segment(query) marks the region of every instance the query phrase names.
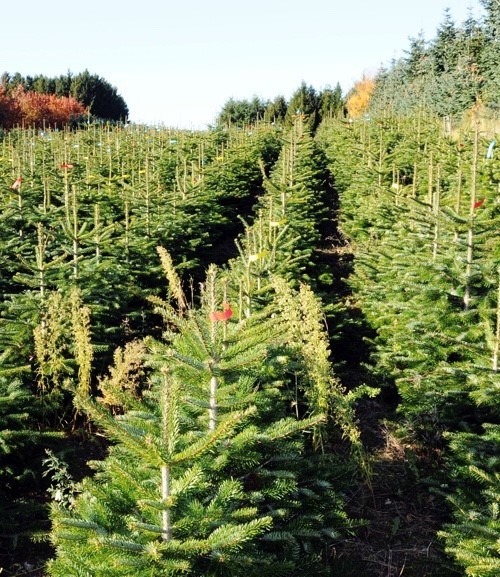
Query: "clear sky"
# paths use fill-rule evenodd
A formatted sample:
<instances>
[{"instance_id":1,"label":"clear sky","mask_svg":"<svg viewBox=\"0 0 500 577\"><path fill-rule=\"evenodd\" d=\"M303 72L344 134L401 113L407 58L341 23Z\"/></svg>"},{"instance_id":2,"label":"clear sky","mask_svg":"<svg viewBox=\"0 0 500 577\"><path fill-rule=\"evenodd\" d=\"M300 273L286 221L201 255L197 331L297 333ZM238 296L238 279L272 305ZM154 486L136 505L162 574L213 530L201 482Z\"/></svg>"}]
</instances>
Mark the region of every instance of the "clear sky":
<instances>
[{"instance_id":1,"label":"clear sky","mask_svg":"<svg viewBox=\"0 0 500 577\"><path fill-rule=\"evenodd\" d=\"M453 20L460 25L471 11L476 18L483 13L478 0L245 0L81 0L10 0L2 3L0 41L0 72L19 72L23 75L43 74L50 76L86 70L103 77L116 87L129 106L131 120L183 128L202 128L212 123L225 102L231 97L238 99L257 97L268 100L282 94L288 100L303 80L317 90L340 83L344 93L365 73L373 73L381 66L402 55L409 45L408 39L422 32L427 40L432 39L438 26L443 20L445 7L450 7Z\"/></svg>"}]
</instances>

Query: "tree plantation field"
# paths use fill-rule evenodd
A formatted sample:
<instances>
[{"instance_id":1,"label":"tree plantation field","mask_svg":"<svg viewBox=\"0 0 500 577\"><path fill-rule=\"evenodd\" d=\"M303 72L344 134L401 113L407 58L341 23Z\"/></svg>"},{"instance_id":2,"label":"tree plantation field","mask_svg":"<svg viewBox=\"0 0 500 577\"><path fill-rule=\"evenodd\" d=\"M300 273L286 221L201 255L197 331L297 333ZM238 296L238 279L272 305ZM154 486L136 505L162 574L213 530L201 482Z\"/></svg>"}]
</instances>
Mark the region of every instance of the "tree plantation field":
<instances>
[{"instance_id":1,"label":"tree plantation field","mask_svg":"<svg viewBox=\"0 0 500 577\"><path fill-rule=\"evenodd\" d=\"M128 106L115 87L89 71L51 76L3 72L0 88L0 573L9 577L153 577L161 576L224 577L498 577L500 573L499 365L500 321L499 0L480 0L484 16L455 25L448 9L434 39L412 38L405 54L372 77L362 77L344 97L340 84L317 91L303 82L291 98L227 100L213 126L198 132L127 124Z\"/></svg>"},{"instance_id":2,"label":"tree plantation field","mask_svg":"<svg viewBox=\"0 0 500 577\"><path fill-rule=\"evenodd\" d=\"M0 143L0 563L4 575L120 575L328 576L498 576L500 569L498 494L500 291L500 164L494 136L476 118L451 132L444 123L422 113L405 118L384 116L352 121L325 117L314 133L308 116L296 113L288 123L216 128L203 132L92 124L73 130L16 129L3 133Z\"/></svg>"}]
</instances>

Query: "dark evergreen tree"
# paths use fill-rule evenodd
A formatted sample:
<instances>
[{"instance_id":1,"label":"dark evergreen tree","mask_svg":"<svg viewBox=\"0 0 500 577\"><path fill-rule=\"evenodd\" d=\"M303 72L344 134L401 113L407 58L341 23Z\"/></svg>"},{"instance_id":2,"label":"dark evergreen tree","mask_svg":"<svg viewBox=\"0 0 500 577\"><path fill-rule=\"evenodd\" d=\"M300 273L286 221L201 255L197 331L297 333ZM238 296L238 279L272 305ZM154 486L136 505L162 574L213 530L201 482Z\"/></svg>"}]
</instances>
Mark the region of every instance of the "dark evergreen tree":
<instances>
[{"instance_id":1,"label":"dark evergreen tree","mask_svg":"<svg viewBox=\"0 0 500 577\"><path fill-rule=\"evenodd\" d=\"M337 84L333 90L329 87L325 88L321 91L319 96L320 100L320 114L321 120L328 118L335 118L343 115L344 109L344 101L342 95L342 90L340 84Z\"/></svg>"},{"instance_id":2,"label":"dark evergreen tree","mask_svg":"<svg viewBox=\"0 0 500 577\"><path fill-rule=\"evenodd\" d=\"M275 123L282 123L285 118L288 105L285 98L282 96L278 96L272 100L273 101L268 102L264 113L264 120L268 122Z\"/></svg>"},{"instance_id":3,"label":"dark evergreen tree","mask_svg":"<svg viewBox=\"0 0 500 577\"><path fill-rule=\"evenodd\" d=\"M266 110L267 104L259 99L256 95L252 100L237 100L230 98L224 105L216 120L216 125L221 127L221 125L242 127L255 124L258 121L263 119Z\"/></svg>"},{"instance_id":4,"label":"dark evergreen tree","mask_svg":"<svg viewBox=\"0 0 500 577\"><path fill-rule=\"evenodd\" d=\"M458 32L451 15L451 11L448 7L445 11L444 20L437 30L436 35L431 43L429 52L433 62L436 72L441 73L447 72L451 70L455 67L457 60L457 42Z\"/></svg>"},{"instance_id":5,"label":"dark evergreen tree","mask_svg":"<svg viewBox=\"0 0 500 577\"><path fill-rule=\"evenodd\" d=\"M47 77L43 75L39 75L35 77L31 86L31 90L35 92L46 94L51 94L55 93L55 79Z\"/></svg>"},{"instance_id":6,"label":"dark evergreen tree","mask_svg":"<svg viewBox=\"0 0 500 577\"><path fill-rule=\"evenodd\" d=\"M117 89L104 79L95 74L90 74L86 69L84 72L76 75L71 78L71 95L87 107L92 115L102 119L120 121L126 121L128 117L128 108L123 98L118 94Z\"/></svg>"},{"instance_id":7,"label":"dark evergreen tree","mask_svg":"<svg viewBox=\"0 0 500 577\"><path fill-rule=\"evenodd\" d=\"M497 0L479 0L485 10L485 16L484 20L486 33L489 39L494 40L498 40L500 33L500 6Z\"/></svg>"},{"instance_id":8,"label":"dark evergreen tree","mask_svg":"<svg viewBox=\"0 0 500 577\"><path fill-rule=\"evenodd\" d=\"M494 0L481 0L486 11L485 22L485 30L486 42L479 60L485 79L484 88L485 101L487 105L496 111L500 108L500 82L499 78L500 74L500 44L498 40L500 33L500 5Z\"/></svg>"},{"instance_id":9,"label":"dark evergreen tree","mask_svg":"<svg viewBox=\"0 0 500 577\"><path fill-rule=\"evenodd\" d=\"M57 96L66 96L71 94L71 86L73 75L70 71L65 75L61 75L55 78L55 82L54 91Z\"/></svg>"},{"instance_id":10,"label":"dark evergreen tree","mask_svg":"<svg viewBox=\"0 0 500 577\"><path fill-rule=\"evenodd\" d=\"M410 37L409 41L410 43L409 47L405 52L406 56L404 60L406 67L406 73L408 78L413 79L423 75L428 68L429 53L428 48L428 44L424 38L423 31L416 37Z\"/></svg>"},{"instance_id":11,"label":"dark evergreen tree","mask_svg":"<svg viewBox=\"0 0 500 577\"><path fill-rule=\"evenodd\" d=\"M299 88L293 94L289 102L285 119L287 126L289 127L293 126L297 117L303 117L308 129L313 135L320 121L321 102L320 97L316 91L312 86L307 86L306 82L302 82Z\"/></svg>"},{"instance_id":12,"label":"dark evergreen tree","mask_svg":"<svg viewBox=\"0 0 500 577\"><path fill-rule=\"evenodd\" d=\"M403 58L393 62L389 68L380 72L378 76L371 106L371 114L380 115L390 107L391 114L409 115L419 110L440 116L460 116L479 102L491 109L497 109L499 94L498 80L499 75L498 66L498 6L496 2L482 2L486 12L485 18L480 22L476 21L471 13L462 26L457 27L453 21L449 9L445 13L445 19L438 29L435 38L427 43L421 33L417 38L411 38L409 48Z\"/></svg>"}]
</instances>

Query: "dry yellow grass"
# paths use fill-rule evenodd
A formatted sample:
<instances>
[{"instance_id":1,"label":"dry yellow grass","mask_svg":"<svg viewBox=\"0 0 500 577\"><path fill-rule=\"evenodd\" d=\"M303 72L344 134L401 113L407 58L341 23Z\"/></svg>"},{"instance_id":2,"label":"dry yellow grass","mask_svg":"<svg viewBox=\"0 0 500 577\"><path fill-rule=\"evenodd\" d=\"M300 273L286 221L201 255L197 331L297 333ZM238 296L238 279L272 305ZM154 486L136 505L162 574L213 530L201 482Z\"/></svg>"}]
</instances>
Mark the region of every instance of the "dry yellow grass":
<instances>
[{"instance_id":1,"label":"dry yellow grass","mask_svg":"<svg viewBox=\"0 0 500 577\"><path fill-rule=\"evenodd\" d=\"M477 125L481 137L494 139L496 135L500 135L500 113L485 107L481 104L477 105L465 112L461 120L445 119L443 126L446 133L453 139L458 140L463 133L474 131Z\"/></svg>"}]
</instances>

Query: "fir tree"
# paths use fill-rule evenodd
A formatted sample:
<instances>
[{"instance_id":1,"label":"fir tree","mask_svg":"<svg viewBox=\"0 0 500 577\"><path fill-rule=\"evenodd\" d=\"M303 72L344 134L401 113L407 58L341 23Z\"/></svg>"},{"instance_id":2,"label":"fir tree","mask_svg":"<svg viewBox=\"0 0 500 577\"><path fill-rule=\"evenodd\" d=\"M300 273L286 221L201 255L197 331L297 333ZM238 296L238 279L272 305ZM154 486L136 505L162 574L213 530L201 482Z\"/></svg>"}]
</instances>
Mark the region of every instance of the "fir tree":
<instances>
[{"instance_id":1,"label":"fir tree","mask_svg":"<svg viewBox=\"0 0 500 577\"><path fill-rule=\"evenodd\" d=\"M457 487L454 493L448 497L454 509L454 522L446 525L440 536L445 539L447 552L454 557L465 570L465 575L473 577L495 577L500 569L500 552L498 546L500 535L499 502L500 498L500 473L498 463L498 447L500 440L498 425L489 424L484 426L484 432L480 435L461 433L452 436L451 445L454 455L454 462L452 466L453 480Z\"/></svg>"},{"instance_id":2,"label":"fir tree","mask_svg":"<svg viewBox=\"0 0 500 577\"><path fill-rule=\"evenodd\" d=\"M325 541L337 535L336 529L351 525L338 505L338 497L328 482L309 478L310 460L303 464L305 447L303 430L313 428L324 418L322 414L300 419L289 416L280 391L280 361L270 346L278 349L286 326L267 311L238 318L230 303L225 281L210 267L199 310L188 305L168 253L160 251L170 290L170 301L154 300L165 321L165 342L147 340L148 351L135 347L120 355L109 377L101 382L102 401L93 401L83 392L77 395L78 402L114 442L108 457L98 466L96 478L85 480L71 510L54 505L52 512L53 528L52 538L58 554L48 567L51 575L94 573L100 575L149 574L160 571L166 574L283 575L300 570L314 576L329 573L321 554Z\"/></svg>"},{"instance_id":3,"label":"fir tree","mask_svg":"<svg viewBox=\"0 0 500 577\"><path fill-rule=\"evenodd\" d=\"M305 120L307 130L314 134L320 122L320 109L321 105L320 98L314 87L308 85L303 81L300 86L293 94L289 102L285 118L286 125L290 128L296 124L296 118L301 117Z\"/></svg>"}]
</instances>

